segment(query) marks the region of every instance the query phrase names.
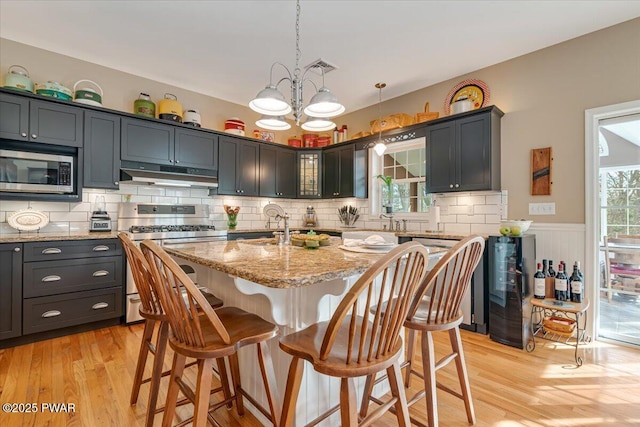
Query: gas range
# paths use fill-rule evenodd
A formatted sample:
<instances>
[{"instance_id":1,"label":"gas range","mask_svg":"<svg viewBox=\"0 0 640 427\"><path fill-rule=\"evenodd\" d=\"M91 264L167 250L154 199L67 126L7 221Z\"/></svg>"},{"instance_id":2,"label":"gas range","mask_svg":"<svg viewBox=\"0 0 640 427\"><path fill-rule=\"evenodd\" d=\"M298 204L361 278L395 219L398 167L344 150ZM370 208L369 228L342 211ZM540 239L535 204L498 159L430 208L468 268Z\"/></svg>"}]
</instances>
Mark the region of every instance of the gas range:
<instances>
[{"instance_id":1,"label":"gas range","mask_svg":"<svg viewBox=\"0 0 640 427\"><path fill-rule=\"evenodd\" d=\"M185 241L226 240L227 230L216 230L214 226L209 224L209 205L152 204L142 203L138 204L132 203L121 203L119 207L117 229L126 232L132 240L137 241L148 239L176 242L175 240Z\"/></svg>"}]
</instances>

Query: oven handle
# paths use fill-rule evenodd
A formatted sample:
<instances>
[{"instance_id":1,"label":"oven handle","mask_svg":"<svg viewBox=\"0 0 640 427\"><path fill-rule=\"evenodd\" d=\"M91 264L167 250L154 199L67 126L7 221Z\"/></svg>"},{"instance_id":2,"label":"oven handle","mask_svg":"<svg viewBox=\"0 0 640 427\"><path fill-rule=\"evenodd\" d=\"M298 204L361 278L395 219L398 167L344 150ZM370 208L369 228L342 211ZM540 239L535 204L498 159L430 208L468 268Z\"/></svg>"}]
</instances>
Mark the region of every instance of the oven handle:
<instances>
[{"instance_id":1,"label":"oven handle","mask_svg":"<svg viewBox=\"0 0 640 427\"><path fill-rule=\"evenodd\" d=\"M162 244L163 246L179 244L190 243L206 242L225 241L227 240L226 237L194 237L192 238L170 239L163 239Z\"/></svg>"}]
</instances>

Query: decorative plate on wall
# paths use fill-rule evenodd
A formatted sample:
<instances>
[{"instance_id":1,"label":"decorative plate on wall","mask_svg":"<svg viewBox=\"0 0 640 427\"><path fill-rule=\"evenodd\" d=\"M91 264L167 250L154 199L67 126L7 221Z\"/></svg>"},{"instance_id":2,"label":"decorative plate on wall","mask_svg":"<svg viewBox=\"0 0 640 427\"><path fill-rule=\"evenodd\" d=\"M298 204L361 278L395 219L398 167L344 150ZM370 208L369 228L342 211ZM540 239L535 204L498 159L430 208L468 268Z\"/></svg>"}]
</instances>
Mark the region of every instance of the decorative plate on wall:
<instances>
[{"instance_id":1,"label":"decorative plate on wall","mask_svg":"<svg viewBox=\"0 0 640 427\"><path fill-rule=\"evenodd\" d=\"M482 108L488 105L489 97L489 90L487 85L483 81L475 79L469 79L464 81L463 81L454 86L448 94L445 100L444 110L446 115L450 114L451 103L462 97L468 97L474 104L474 109Z\"/></svg>"},{"instance_id":2,"label":"decorative plate on wall","mask_svg":"<svg viewBox=\"0 0 640 427\"><path fill-rule=\"evenodd\" d=\"M29 208L15 212L7 218L7 222L11 227L20 231L31 231L38 230L44 227L49 223L49 219L47 215L40 211Z\"/></svg>"}]
</instances>

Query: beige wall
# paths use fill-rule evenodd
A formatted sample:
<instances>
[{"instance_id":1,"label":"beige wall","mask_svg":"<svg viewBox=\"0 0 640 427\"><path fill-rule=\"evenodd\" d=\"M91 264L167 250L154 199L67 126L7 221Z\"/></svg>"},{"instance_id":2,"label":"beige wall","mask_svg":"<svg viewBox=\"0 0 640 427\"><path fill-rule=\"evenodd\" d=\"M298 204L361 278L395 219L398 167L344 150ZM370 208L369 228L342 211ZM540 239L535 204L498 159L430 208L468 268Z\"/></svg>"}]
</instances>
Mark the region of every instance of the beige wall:
<instances>
[{"instance_id":1,"label":"beige wall","mask_svg":"<svg viewBox=\"0 0 640 427\"><path fill-rule=\"evenodd\" d=\"M382 103L382 115L400 112L413 114L423 109L425 101L430 101L431 110L444 114L443 103L448 92L457 83L468 78L482 79L490 88L490 103L506 112L502 120L502 188L509 192L509 218L531 218L538 222L561 223L584 223L584 110L640 98L640 19L636 19L456 78ZM253 123L258 117L247 107L230 103L118 71L0 38L0 74L4 75L11 64L21 64L28 68L34 81L56 80L70 87L77 79L88 78L98 81L105 91L105 107L131 112L133 101L140 91L148 91L156 102L167 90L176 94L183 105L200 108L204 127L222 130L225 119L236 115L248 123ZM553 190L551 196L529 196L530 149L548 146L553 147ZM369 121L378 117L378 109L377 105L339 117L338 122L348 124L350 135L368 128ZM527 213L529 202L556 202L556 215L532 217ZM428 50L417 48L416 54L428 54ZM254 128L248 124L249 133ZM279 135L283 141L286 135Z\"/></svg>"},{"instance_id":2,"label":"beige wall","mask_svg":"<svg viewBox=\"0 0 640 427\"><path fill-rule=\"evenodd\" d=\"M498 106L506 114L502 119L502 169L502 189L509 192L509 218L529 218L539 222L558 223L585 223L584 113L587 109L640 99L640 19L636 19L440 83L385 102L382 106L382 115L403 112L411 114L422 111L425 101L430 101L430 111L440 111L440 118L444 115L444 100L453 86L465 79L480 79L488 85L490 92L489 104ZM530 196L530 149L549 146L553 148L553 187L551 196ZM342 116L340 122L347 123L351 133L368 130L369 121L378 117L378 105ZM532 202L556 202L556 216L529 216L528 204ZM390 87L394 81L386 81Z\"/></svg>"}]
</instances>

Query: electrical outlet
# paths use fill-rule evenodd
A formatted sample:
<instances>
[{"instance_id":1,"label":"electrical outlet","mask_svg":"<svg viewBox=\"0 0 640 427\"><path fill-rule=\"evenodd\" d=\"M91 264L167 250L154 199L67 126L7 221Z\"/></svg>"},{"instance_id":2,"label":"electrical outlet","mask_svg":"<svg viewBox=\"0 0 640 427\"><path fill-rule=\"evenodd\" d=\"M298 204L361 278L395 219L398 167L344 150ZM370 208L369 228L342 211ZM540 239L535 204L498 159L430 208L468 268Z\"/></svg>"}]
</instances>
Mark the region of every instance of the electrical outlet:
<instances>
[{"instance_id":1,"label":"electrical outlet","mask_svg":"<svg viewBox=\"0 0 640 427\"><path fill-rule=\"evenodd\" d=\"M549 203L529 203L529 215L555 215L555 202L551 202Z\"/></svg>"}]
</instances>

